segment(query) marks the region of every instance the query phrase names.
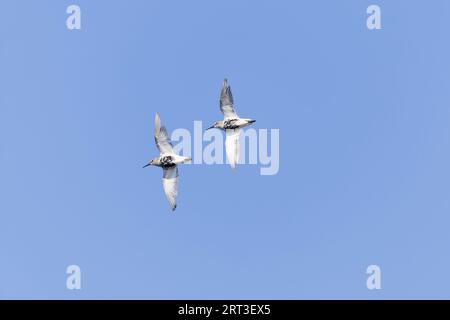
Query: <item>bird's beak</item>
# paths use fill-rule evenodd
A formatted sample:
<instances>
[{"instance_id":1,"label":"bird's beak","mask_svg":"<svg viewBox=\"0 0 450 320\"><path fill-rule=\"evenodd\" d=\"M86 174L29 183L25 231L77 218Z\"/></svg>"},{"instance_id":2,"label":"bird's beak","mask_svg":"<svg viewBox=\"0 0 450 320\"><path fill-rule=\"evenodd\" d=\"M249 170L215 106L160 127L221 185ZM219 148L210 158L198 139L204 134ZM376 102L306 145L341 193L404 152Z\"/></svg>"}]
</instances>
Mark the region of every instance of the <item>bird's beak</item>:
<instances>
[{"instance_id":1,"label":"bird's beak","mask_svg":"<svg viewBox=\"0 0 450 320\"><path fill-rule=\"evenodd\" d=\"M213 126L210 127L205 130L205 131L211 129L215 127Z\"/></svg>"},{"instance_id":2,"label":"bird's beak","mask_svg":"<svg viewBox=\"0 0 450 320\"><path fill-rule=\"evenodd\" d=\"M147 167L151 165L151 163L149 163L144 166L143 167L143 168Z\"/></svg>"}]
</instances>

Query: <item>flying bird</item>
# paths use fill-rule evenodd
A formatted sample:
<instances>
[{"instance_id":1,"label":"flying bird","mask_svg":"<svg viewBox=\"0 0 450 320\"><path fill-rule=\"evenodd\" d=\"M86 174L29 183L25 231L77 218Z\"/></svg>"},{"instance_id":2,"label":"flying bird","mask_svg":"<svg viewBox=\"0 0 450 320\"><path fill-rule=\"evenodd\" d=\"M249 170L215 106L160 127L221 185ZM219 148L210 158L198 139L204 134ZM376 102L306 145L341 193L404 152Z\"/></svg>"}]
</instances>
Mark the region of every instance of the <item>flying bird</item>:
<instances>
[{"instance_id":1,"label":"flying bird","mask_svg":"<svg viewBox=\"0 0 450 320\"><path fill-rule=\"evenodd\" d=\"M188 157L180 156L174 153L172 145L169 136L165 127L161 125L161 120L159 114L156 112L155 119L155 133L154 131L156 145L160 152L159 156L149 161L144 167L144 168L151 165L163 168L163 175L162 182L164 191L173 212L177 208L176 199L178 192L178 165L192 160Z\"/></svg>"},{"instance_id":2,"label":"flying bird","mask_svg":"<svg viewBox=\"0 0 450 320\"><path fill-rule=\"evenodd\" d=\"M227 79L224 79L221 90L220 99L220 109L224 116L224 120L215 122L212 126L206 129L207 130L214 128L220 129L226 131L226 143L225 141L227 158L232 168L235 169L239 159L239 149L240 151L239 139L240 129L254 123L256 120L245 118L240 118L235 111L234 102L230 86L229 87Z\"/></svg>"}]
</instances>

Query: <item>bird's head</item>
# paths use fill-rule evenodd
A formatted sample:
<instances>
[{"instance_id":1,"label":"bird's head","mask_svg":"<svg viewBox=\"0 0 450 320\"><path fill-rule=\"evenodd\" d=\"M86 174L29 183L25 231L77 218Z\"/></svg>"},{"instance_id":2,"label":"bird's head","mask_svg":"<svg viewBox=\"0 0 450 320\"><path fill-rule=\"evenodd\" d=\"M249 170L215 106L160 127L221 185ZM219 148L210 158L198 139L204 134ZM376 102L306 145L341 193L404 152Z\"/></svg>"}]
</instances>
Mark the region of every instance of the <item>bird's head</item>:
<instances>
[{"instance_id":1,"label":"bird's head","mask_svg":"<svg viewBox=\"0 0 450 320\"><path fill-rule=\"evenodd\" d=\"M215 121L213 125L206 129L207 130L215 128L221 129L223 127L222 125L222 121Z\"/></svg>"},{"instance_id":2,"label":"bird's head","mask_svg":"<svg viewBox=\"0 0 450 320\"><path fill-rule=\"evenodd\" d=\"M143 167L143 168L147 167L151 165L154 165L155 164L155 160L153 159L151 160L144 166Z\"/></svg>"}]
</instances>

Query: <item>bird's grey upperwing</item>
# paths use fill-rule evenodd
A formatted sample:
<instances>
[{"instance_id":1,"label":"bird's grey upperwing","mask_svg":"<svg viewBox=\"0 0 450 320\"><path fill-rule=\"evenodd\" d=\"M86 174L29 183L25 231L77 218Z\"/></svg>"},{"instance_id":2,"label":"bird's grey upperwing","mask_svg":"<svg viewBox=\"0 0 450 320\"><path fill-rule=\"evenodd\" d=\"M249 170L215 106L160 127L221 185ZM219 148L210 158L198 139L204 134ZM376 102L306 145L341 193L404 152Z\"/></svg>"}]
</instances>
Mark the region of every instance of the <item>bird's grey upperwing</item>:
<instances>
[{"instance_id":1,"label":"bird's grey upperwing","mask_svg":"<svg viewBox=\"0 0 450 320\"><path fill-rule=\"evenodd\" d=\"M161 121L160 117L158 113L156 113L155 118L155 143L161 154L173 153L173 149L169 136L165 127L161 125Z\"/></svg>"},{"instance_id":2,"label":"bird's grey upperwing","mask_svg":"<svg viewBox=\"0 0 450 320\"><path fill-rule=\"evenodd\" d=\"M176 208L176 198L178 194L178 170L177 166L167 168L163 168L163 178L162 180L164 191L170 206L173 212Z\"/></svg>"},{"instance_id":3,"label":"bird's grey upperwing","mask_svg":"<svg viewBox=\"0 0 450 320\"><path fill-rule=\"evenodd\" d=\"M223 113L225 118L238 118L234 108L234 102L230 86L229 86L226 78L223 82L221 91L220 100L220 109L222 113Z\"/></svg>"}]
</instances>

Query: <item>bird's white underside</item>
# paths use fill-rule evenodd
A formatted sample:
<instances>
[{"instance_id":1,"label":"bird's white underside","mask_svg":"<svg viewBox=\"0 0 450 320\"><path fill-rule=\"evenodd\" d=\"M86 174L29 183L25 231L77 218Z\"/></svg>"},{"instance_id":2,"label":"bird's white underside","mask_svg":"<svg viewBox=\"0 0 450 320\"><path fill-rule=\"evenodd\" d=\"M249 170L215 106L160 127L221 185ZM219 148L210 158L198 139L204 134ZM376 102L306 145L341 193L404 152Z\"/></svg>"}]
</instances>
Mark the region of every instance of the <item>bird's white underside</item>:
<instances>
[{"instance_id":1,"label":"bird's white underside","mask_svg":"<svg viewBox=\"0 0 450 320\"><path fill-rule=\"evenodd\" d=\"M164 192L166 196L170 206L174 211L176 207L176 198L178 194L178 170L176 166L170 168L164 169L164 173L162 181Z\"/></svg>"},{"instance_id":2,"label":"bird's white underside","mask_svg":"<svg viewBox=\"0 0 450 320\"><path fill-rule=\"evenodd\" d=\"M228 161L230 165L234 170L239 160L240 145L239 140L240 129L229 129L227 130L226 131L226 142L225 140L226 148L226 153Z\"/></svg>"}]
</instances>

